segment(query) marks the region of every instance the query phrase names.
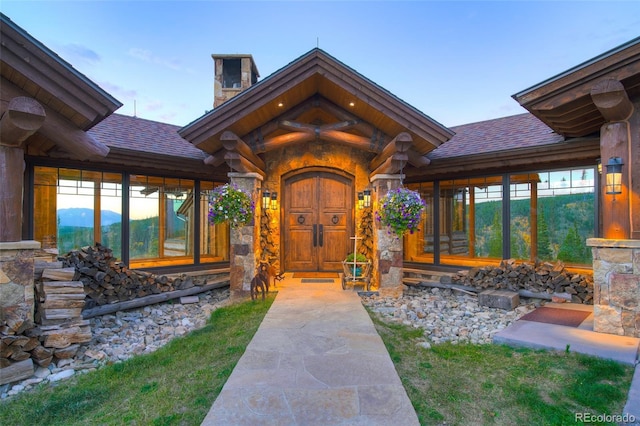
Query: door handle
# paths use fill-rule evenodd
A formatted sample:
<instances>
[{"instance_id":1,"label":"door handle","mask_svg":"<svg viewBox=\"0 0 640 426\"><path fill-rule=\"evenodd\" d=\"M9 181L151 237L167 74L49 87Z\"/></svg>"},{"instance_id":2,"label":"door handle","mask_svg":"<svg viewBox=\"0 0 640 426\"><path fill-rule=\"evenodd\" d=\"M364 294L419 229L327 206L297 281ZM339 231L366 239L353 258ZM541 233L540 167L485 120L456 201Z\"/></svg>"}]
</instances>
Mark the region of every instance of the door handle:
<instances>
[{"instance_id":1,"label":"door handle","mask_svg":"<svg viewBox=\"0 0 640 426\"><path fill-rule=\"evenodd\" d=\"M317 226L315 223L313 226L313 247L316 247L317 245Z\"/></svg>"},{"instance_id":2,"label":"door handle","mask_svg":"<svg viewBox=\"0 0 640 426\"><path fill-rule=\"evenodd\" d=\"M323 247L323 226L321 223L319 226L319 246L322 247Z\"/></svg>"}]
</instances>

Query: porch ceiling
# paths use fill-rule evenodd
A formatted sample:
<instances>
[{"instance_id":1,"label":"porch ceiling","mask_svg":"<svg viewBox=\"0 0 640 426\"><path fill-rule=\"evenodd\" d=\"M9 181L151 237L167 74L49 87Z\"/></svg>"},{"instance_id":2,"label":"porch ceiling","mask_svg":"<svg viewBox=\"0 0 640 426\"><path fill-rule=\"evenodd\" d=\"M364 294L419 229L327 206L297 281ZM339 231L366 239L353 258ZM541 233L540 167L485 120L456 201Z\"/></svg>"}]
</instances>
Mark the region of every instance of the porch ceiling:
<instances>
[{"instance_id":1,"label":"porch ceiling","mask_svg":"<svg viewBox=\"0 0 640 426\"><path fill-rule=\"evenodd\" d=\"M528 89L513 95L514 99L533 114L558 133L566 137L580 137L599 132L601 126L605 123L605 119L593 102L591 95L591 90L598 82L611 79L619 81L624 87L630 99L640 96L640 37Z\"/></svg>"},{"instance_id":2,"label":"porch ceiling","mask_svg":"<svg viewBox=\"0 0 640 426\"><path fill-rule=\"evenodd\" d=\"M412 138L412 148L420 155L426 154L453 136L451 131L319 49L314 49L301 57L178 131L181 136L209 154L217 153L223 146L223 134L228 131L236 135L250 146L254 152L260 152L260 142L292 132L291 128L282 125L282 120L289 120L301 124L320 126L345 122L341 132L349 135L339 135L348 141L350 134L371 140L372 152L378 152L400 133L407 132ZM266 146L262 152L278 148L287 142L285 138L281 138Z\"/></svg>"}]
</instances>

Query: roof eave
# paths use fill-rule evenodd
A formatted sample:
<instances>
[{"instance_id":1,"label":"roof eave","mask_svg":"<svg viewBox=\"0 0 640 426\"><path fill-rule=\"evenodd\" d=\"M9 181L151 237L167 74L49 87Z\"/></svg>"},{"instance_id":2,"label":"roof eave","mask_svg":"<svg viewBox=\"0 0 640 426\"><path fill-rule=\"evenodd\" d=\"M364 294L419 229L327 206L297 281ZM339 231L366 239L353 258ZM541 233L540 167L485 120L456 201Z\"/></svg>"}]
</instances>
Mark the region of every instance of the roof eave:
<instances>
[{"instance_id":1,"label":"roof eave","mask_svg":"<svg viewBox=\"0 0 640 426\"><path fill-rule=\"evenodd\" d=\"M3 53L2 61L13 67L29 71L28 75L22 74L43 90L60 99L70 108L85 117L88 123L82 130L87 130L124 105L74 68L67 62L16 24L4 14L0 13L1 31L3 41L2 46ZM7 60L12 56L17 62L11 63ZM73 90L61 90L64 85Z\"/></svg>"}]
</instances>

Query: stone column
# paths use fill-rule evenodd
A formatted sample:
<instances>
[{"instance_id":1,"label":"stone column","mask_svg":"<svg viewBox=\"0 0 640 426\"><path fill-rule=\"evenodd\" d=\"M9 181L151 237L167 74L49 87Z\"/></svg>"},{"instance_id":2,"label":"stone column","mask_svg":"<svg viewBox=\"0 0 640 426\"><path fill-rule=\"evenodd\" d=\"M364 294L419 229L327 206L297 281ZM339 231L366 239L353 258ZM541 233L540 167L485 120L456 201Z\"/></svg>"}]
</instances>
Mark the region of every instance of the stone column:
<instances>
[{"instance_id":1,"label":"stone column","mask_svg":"<svg viewBox=\"0 0 640 426\"><path fill-rule=\"evenodd\" d=\"M394 233L389 233L388 229L380 224L381 223L374 219L373 252L373 278L372 283L378 285L378 291L382 294L387 294L391 295L400 293L402 289L403 263L403 239ZM379 204L379 200L385 196L388 192L397 188L401 185L401 175L393 174L378 174L371 178L371 182L374 188L373 196L374 200L374 211Z\"/></svg>"},{"instance_id":2,"label":"stone column","mask_svg":"<svg viewBox=\"0 0 640 426\"><path fill-rule=\"evenodd\" d=\"M21 241L17 242L0 242L0 328L8 334L18 334L34 326L34 251L40 249L40 243L36 241Z\"/></svg>"},{"instance_id":3,"label":"stone column","mask_svg":"<svg viewBox=\"0 0 640 426\"><path fill-rule=\"evenodd\" d=\"M227 175L230 177L230 182L251 195L255 203L254 217L251 221L243 226L236 228L231 228L230 233L230 296L233 298L238 298L246 296L250 291L250 283L256 272L259 265L260 248L259 239L259 231L261 207L258 195L258 190L261 186L262 176L257 173L247 173L231 172Z\"/></svg>"},{"instance_id":4,"label":"stone column","mask_svg":"<svg viewBox=\"0 0 640 426\"><path fill-rule=\"evenodd\" d=\"M635 337L640 337L640 240L618 240L612 239L592 238L587 240L587 245L592 247L593 257L594 297L594 331L603 333Z\"/></svg>"}]
</instances>

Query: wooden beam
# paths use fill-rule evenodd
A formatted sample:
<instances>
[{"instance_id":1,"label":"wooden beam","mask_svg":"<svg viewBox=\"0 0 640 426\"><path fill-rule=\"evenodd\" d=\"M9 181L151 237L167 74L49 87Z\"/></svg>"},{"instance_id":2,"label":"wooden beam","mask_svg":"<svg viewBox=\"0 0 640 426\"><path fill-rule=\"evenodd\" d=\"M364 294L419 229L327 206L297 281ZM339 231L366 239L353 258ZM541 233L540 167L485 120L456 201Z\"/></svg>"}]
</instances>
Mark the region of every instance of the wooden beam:
<instances>
[{"instance_id":1,"label":"wooden beam","mask_svg":"<svg viewBox=\"0 0 640 426\"><path fill-rule=\"evenodd\" d=\"M25 140L36 132L42 125L46 118L46 114L43 106L33 98L22 96L11 98L8 104L7 109L2 115L0 119L0 145L19 147Z\"/></svg>"},{"instance_id":2,"label":"wooden beam","mask_svg":"<svg viewBox=\"0 0 640 426\"><path fill-rule=\"evenodd\" d=\"M260 174L263 178L267 177L265 172L243 156L236 152L231 152L227 151L225 155L225 159L231 170L244 173L250 173L252 172Z\"/></svg>"},{"instance_id":3,"label":"wooden beam","mask_svg":"<svg viewBox=\"0 0 640 426\"><path fill-rule=\"evenodd\" d=\"M258 153L285 146L310 141L315 139L315 134L306 132L293 132L266 139L264 142L263 148L258 151Z\"/></svg>"},{"instance_id":4,"label":"wooden beam","mask_svg":"<svg viewBox=\"0 0 640 426\"><path fill-rule=\"evenodd\" d=\"M407 152L413 143L413 140L410 134L406 132L401 132L392 140L388 143L378 155L371 160L369 167L372 171L385 162L389 157L396 153L403 153Z\"/></svg>"},{"instance_id":5,"label":"wooden beam","mask_svg":"<svg viewBox=\"0 0 640 426\"><path fill-rule=\"evenodd\" d=\"M426 155L422 155L413 149L411 147L407 152L409 165L410 164L416 168L420 168L428 165L432 162Z\"/></svg>"},{"instance_id":6,"label":"wooden beam","mask_svg":"<svg viewBox=\"0 0 640 426\"><path fill-rule=\"evenodd\" d=\"M319 132L319 126L314 125L305 123L302 123L290 120L280 120L278 124L280 128L291 131L296 132L303 132L314 133Z\"/></svg>"},{"instance_id":7,"label":"wooden beam","mask_svg":"<svg viewBox=\"0 0 640 426\"><path fill-rule=\"evenodd\" d=\"M75 158L83 160L93 157L106 157L109 152L109 147L97 141L91 136L71 123L71 122L56 111L43 104L44 112L46 117L39 130L38 133L48 138L58 146ZM24 96L23 92L15 86L11 84L2 84L2 96L8 98L12 98Z\"/></svg>"},{"instance_id":8,"label":"wooden beam","mask_svg":"<svg viewBox=\"0 0 640 426\"><path fill-rule=\"evenodd\" d=\"M238 152L242 156L250 161L254 164L260 169L264 170L266 166L263 160L255 154L249 146L241 139L237 135L230 131L226 131L222 134L220 139L222 143L224 148L228 151Z\"/></svg>"},{"instance_id":9,"label":"wooden beam","mask_svg":"<svg viewBox=\"0 0 640 426\"><path fill-rule=\"evenodd\" d=\"M225 162L225 158L224 157L227 151L223 148L215 152L214 154L210 155L204 159L204 163L211 166L218 167L224 163Z\"/></svg>"},{"instance_id":10,"label":"wooden beam","mask_svg":"<svg viewBox=\"0 0 640 426\"><path fill-rule=\"evenodd\" d=\"M74 127L71 123L60 117L54 117L51 113L47 112L47 117L41 129L40 133L48 138L65 151L77 159L84 160L94 157L106 157L109 152L109 147L97 141L90 135L84 131Z\"/></svg>"},{"instance_id":11,"label":"wooden beam","mask_svg":"<svg viewBox=\"0 0 640 426\"><path fill-rule=\"evenodd\" d=\"M365 150L373 152L371 142L369 138L367 138L353 134L339 131L335 130L324 130L320 132L320 139L328 141L340 143L353 146L359 149Z\"/></svg>"},{"instance_id":12,"label":"wooden beam","mask_svg":"<svg viewBox=\"0 0 640 426\"><path fill-rule=\"evenodd\" d=\"M221 288L229 285L229 275L207 281L207 284L200 286L195 286L188 289L165 292L121 302L93 307L82 311L82 316L85 320L93 317L103 315L158 303L186 296L193 295L208 291L214 289Z\"/></svg>"},{"instance_id":13,"label":"wooden beam","mask_svg":"<svg viewBox=\"0 0 640 426\"><path fill-rule=\"evenodd\" d=\"M22 240L22 208L24 173L24 151L22 148L0 145L0 242L14 242Z\"/></svg>"},{"instance_id":14,"label":"wooden beam","mask_svg":"<svg viewBox=\"0 0 640 426\"><path fill-rule=\"evenodd\" d=\"M398 172L403 169L407 162L408 158L407 153L395 153L389 157L380 165L376 169L370 173L369 178L370 180L374 177L379 174L394 174Z\"/></svg>"},{"instance_id":15,"label":"wooden beam","mask_svg":"<svg viewBox=\"0 0 640 426\"><path fill-rule=\"evenodd\" d=\"M590 94L594 103L607 122L623 121L629 118L634 108L623 85L620 81L612 79L607 79L599 82L591 88Z\"/></svg>"}]
</instances>

